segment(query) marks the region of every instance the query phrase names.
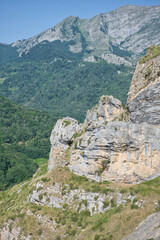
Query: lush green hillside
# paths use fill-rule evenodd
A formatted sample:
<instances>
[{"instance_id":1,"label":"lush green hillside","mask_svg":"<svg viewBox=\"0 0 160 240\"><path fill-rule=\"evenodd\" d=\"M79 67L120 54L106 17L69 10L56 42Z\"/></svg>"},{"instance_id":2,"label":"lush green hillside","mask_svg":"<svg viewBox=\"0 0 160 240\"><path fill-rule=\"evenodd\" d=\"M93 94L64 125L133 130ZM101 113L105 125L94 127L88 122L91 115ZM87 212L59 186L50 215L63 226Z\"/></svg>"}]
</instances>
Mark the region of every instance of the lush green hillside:
<instances>
[{"instance_id":1,"label":"lush green hillside","mask_svg":"<svg viewBox=\"0 0 160 240\"><path fill-rule=\"evenodd\" d=\"M53 126L57 119L51 115L45 112L41 112L30 110L27 108L11 103L10 101L0 97L0 162L0 189L4 189L32 176L38 167L37 163L42 162L48 159L50 148L49 137Z\"/></svg>"},{"instance_id":2,"label":"lush green hillside","mask_svg":"<svg viewBox=\"0 0 160 240\"><path fill-rule=\"evenodd\" d=\"M36 109L45 110L57 116L66 116L68 115L82 121L85 115L85 112L96 104L101 95L113 95L121 100L125 103L131 79L131 75L132 69L123 65L108 64L106 61L99 59L95 63L83 62L81 57L86 55L85 49L81 54L74 54L69 50L69 46L72 42L67 43L65 42L55 41L50 43L46 41L32 48L28 54L25 54L20 58L12 62L9 62L0 67L0 95L9 98L16 102Z\"/></svg>"},{"instance_id":3,"label":"lush green hillside","mask_svg":"<svg viewBox=\"0 0 160 240\"><path fill-rule=\"evenodd\" d=\"M16 47L10 47L12 46L5 44L1 44L0 42L0 64L2 64L6 62L10 61L18 57L17 47L16 49Z\"/></svg>"}]
</instances>

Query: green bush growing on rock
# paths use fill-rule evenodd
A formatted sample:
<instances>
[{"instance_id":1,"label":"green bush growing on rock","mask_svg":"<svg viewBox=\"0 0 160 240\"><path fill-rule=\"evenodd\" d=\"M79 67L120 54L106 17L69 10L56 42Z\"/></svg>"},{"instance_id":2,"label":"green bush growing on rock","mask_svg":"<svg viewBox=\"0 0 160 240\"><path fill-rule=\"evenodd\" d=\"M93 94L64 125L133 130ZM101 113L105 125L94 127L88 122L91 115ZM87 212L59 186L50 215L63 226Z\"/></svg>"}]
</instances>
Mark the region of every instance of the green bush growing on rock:
<instances>
[{"instance_id":1,"label":"green bush growing on rock","mask_svg":"<svg viewBox=\"0 0 160 240\"><path fill-rule=\"evenodd\" d=\"M63 205L63 209L66 209L68 206L68 204L66 203L64 204Z\"/></svg>"},{"instance_id":2,"label":"green bush growing on rock","mask_svg":"<svg viewBox=\"0 0 160 240\"><path fill-rule=\"evenodd\" d=\"M147 50L147 54L139 60L139 64L140 62L141 64L146 62L151 59L159 55L160 53L160 46L157 46L154 45L150 46Z\"/></svg>"},{"instance_id":3,"label":"green bush growing on rock","mask_svg":"<svg viewBox=\"0 0 160 240\"><path fill-rule=\"evenodd\" d=\"M109 201L107 200L103 202L103 208L107 208L109 205Z\"/></svg>"},{"instance_id":4,"label":"green bush growing on rock","mask_svg":"<svg viewBox=\"0 0 160 240\"><path fill-rule=\"evenodd\" d=\"M62 124L64 125L64 127L70 126L69 125L72 123L69 121L65 120L64 119Z\"/></svg>"},{"instance_id":5,"label":"green bush growing on rock","mask_svg":"<svg viewBox=\"0 0 160 240\"><path fill-rule=\"evenodd\" d=\"M106 159L108 160L103 160L102 163L102 167L103 171L107 168L110 163L110 159Z\"/></svg>"},{"instance_id":6,"label":"green bush growing on rock","mask_svg":"<svg viewBox=\"0 0 160 240\"><path fill-rule=\"evenodd\" d=\"M43 194L40 194L39 197L40 202L43 198Z\"/></svg>"},{"instance_id":7,"label":"green bush growing on rock","mask_svg":"<svg viewBox=\"0 0 160 240\"><path fill-rule=\"evenodd\" d=\"M40 179L42 180L40 181L47 182L48 182L52 179L44 177Z\"/></svg>"},{"instance_id":8,"label":"green bush growing on rock","mask_svg":"<svg viewBox=\"0 0 160 240\"><path fill-rule=\"evenodd\" d=\"M131 203L131 209L138 209L139 208L138 205L137 205L133 203L132 205Z\"/></svg>"}]
</instances>

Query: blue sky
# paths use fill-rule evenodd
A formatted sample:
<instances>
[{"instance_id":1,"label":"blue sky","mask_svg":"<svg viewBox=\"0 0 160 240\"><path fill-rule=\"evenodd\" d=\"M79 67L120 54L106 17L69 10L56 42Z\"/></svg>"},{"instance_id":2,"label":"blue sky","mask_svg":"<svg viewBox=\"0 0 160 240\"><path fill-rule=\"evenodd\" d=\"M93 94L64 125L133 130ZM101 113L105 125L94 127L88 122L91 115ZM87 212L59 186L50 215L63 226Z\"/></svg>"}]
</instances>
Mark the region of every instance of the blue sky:
<instances>
[{"instance_id":1,"label":"blue sky","mask_svg":"<svg viewBox=\"0 0 160 240\"><path fill-rule=\"evenodd\" d=\"M90 18L98 14L108 12L115 9L121 6L128 5L150 6L155 5L160 5L160 0L77 0L16 0L0 0L0 43L11 43L17 40L26 39L35 35L55 25L61 21L65 18L71 15L75 16L79 16L81 18Z\"/></svg>"}]
</instances>

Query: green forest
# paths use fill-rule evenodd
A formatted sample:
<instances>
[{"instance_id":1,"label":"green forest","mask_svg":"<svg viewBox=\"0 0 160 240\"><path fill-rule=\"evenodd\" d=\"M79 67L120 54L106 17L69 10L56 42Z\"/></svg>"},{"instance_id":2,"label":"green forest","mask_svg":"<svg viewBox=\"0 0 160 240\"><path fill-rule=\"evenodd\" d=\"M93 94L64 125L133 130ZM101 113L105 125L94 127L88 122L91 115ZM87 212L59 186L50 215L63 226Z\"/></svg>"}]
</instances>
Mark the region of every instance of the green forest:
<instances>
[{"instance_id":1,"label":"green forest","mask_svg":"<svg viewBox=\"0 0 160 240\"><path fill-rule=\"evenodd\" d=\"M18 48L14 47L9 46L11 45L5 44L0 43L0 64L4 64L5 63L13 60L18 57L18 54L17 49Z\"/></svg>"},{"instance_id":2,"label":"green forest","mask_svg":"<svg viewBox=\"0 0 160 240\"><path fill-rule=\"evenodd\" d=\"M109 64L105 61L97 58L97 62L94 63L82 61L82 57L86 55L85 48L80 54L74 54L69 49L69 45L73 42L65 42L55 41L50 43L46 41L32 48L28 54L23 53L21 57L0 66L0 95L8 98L14 101L14 102L40 110L44 110L56 116L71 116L82 122L83 121L87 110L94 106L102 95L112 95L120 99L124 104L126 101L127 95L132 75L133 69L122 65Z\"/></svg>"},{"instance_id":3,"label":"green forest","mask_svg":"<svg viewBox=\"0 0 160 240\"><path fill-rule=\"evenodd\" d=\"M5 189L30 177L34 174L38 167L38 163L41 162L47 161L48 159L50 148L49 136L54 125L57 120L57 118L45 112L32 110L15 104L10 101L0 97L0 190Z\"/></svg>"}]
</instances>

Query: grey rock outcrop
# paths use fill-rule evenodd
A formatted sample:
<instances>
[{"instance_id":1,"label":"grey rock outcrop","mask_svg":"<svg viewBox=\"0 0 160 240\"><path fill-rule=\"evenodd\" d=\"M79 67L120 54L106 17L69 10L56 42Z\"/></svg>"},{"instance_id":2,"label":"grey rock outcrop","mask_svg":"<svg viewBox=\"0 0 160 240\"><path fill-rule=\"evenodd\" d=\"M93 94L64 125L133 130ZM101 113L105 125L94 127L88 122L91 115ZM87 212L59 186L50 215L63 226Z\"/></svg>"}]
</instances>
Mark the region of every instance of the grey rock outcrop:
<instances>
[{"instance_id":1,"label":"grey rock outcrop","mask_svg":"<svg viewBox=\"0 0 160 240\"><path fill-rule=\"evenodd\" d=\"M110 121L113 121L118 120L121 118L126 117L125 110L120 101L112 96L102 96L96 106L90 110L88 110L86 115L85 122L83 123L87 124L91 124L90 125L95 123L99 125L101 125Z\"/></svg>"},{"instance_id":2,"label":"grey rock outcrop","mask_svg":"<svg viewBox=\"0 0 160 240\"><path fill-rule=\"evenodd\" d=\"M74 119L69 117L68 117L58 120L53 130L52 131L50 139L51 143L51 148L48 167L48 170L50 170L56 166L58 165L63 166L65 166L67 161L66 160L68 159L65 158L65 152L68 148L70 144L71 146L73 136L80 128L80 127L77 120ZM63 160L64 158L66 159L64 160Z\"/></svg>"},{"instance_id":3,"label":"grey rock outcrop","mask_svg":"<svg viewBox=\"0 0 160 240\"><path fill-rule=\"evenodd\" d=\"M38 205L42 205L40 206L46 205L49 207L54 207L58 208L65 209L65 205L70 207L75 211L81 212L83 210L89 210L90 214L93 215L98 213L102 213L110 209L111 209L111 203L118 207L118 206L123 205L124 208L129 200L132 204L134 199L136 199L136 195L131 195L129 192L121 194L117 188L112 188L108 187L108 193L90 192L86 191L81 188L72 190L68 184L65 184L63 187L61 184L57 183L56 182L54 186L49 186L46 188L43 184L42 182L37 182L36 187L36 188L28 197L28 201L32 203L36 203ZM141 198L141 200L137 201L136 205L140 208L144 205L144 202ZM104 205L106 201L108 204Z\"/></svg>"},{"instance_id":4,"label":"grey rock outcrop","mask_svg":"<svg viewBox=\"0 0 160 240\"><path fill-rule=\"evenodd\" d=\"M148 88L141 92L128 104L130 112L130 118L132 122L137 123L141 123L146 122L150 124L159 125L160 125L160 83L158 83L153 85L148 87Z\"/></svg>"},{"instance_id":5,"label":"grey rock outcrop","mask_svg":"<svg viewBox=\"0 0 160 240\"><path fill-rule=\"evenodd\" d=\"M150 59L146 62L143 62L141 59L138 63L134 74L132 80L128 96L127 104L130 112L130 116L131 122L137 123L141 123L146 122L150 124L156 125L160 125L160 55ZM150 56L150 52L154 46L150 48L149 47L147 55Z\"/></svg>"},{"instance_id":6,"label":"grey rock outcrop","mask_svg":"<svg viewBox=\"0 0 160 240\"><path fill-rule=\"evenodd\" d=\"M130 236L125 239L126 240L143 240L150 239L159 240L160 238L160 212L152 214L151 215L146 218L148 219L146 219L141 223L140 224Z\"/></svg>"},{"instance_id":7,"label":"grey rock outcrop","mask_svg":"<svg viewBox=\"0 0 160 240\"><path fill-rule=\"evenodd\" d=\"M60 159L67 149L69 157L68 162L68 166L70 170L79 175L84 175L89 178L98 181L103 181L107 180L128 183L137 183L160 176L160 130L159 126L160 120L160 82L159 71L160 55L147 58L147 62L139 62L135 71L128 96L127 108L125 108L119 100L111 96L102 96L96 106L87 112L85 121L83 125L79 126L76 120L72 120L73 124L66 130L71 132L67 141L65 134L61 134L66 131L62 120L58 121L51 135L51 141L52 145L49 163L49 169L52 169ZM150 70L149 79L146 77L144 82L142 77L149 68ZM58 148L58 156L57 153L57 146Z\"/></svg>"},{"instance_id":8,"label":"grey rock outcrop","mask_svg":"<svg viewBox=\"0 0 160 240\"><path fill-rule=\"evenodd\" d=\"M7 221L9 222L6 222L2 229L0 229L0 239L3 240L20 240L18 239L25 240L30 240L31 238L30 234L29 236L25 236L24 237L23 232L21 227L17 227L15 222L11 220Z\"/></svg>"},{"instance_id":9,"label":"grey rock outcrop","mask_svg":"<svg viewBox=\"0 0 160 240\"><path fill-rule=\"evenodd\" d=\"M119 121L115 121L94 129L89 126L85 133L81 137L77 138L77 143L71 151L69 169L76 173L98 181L102 181L106 180L113 181L119 181L127 183L134 183L150 179L159 175L160 175L160 129L154 127L148 124L135 124Z\"/></svg>"}]
</instances>

